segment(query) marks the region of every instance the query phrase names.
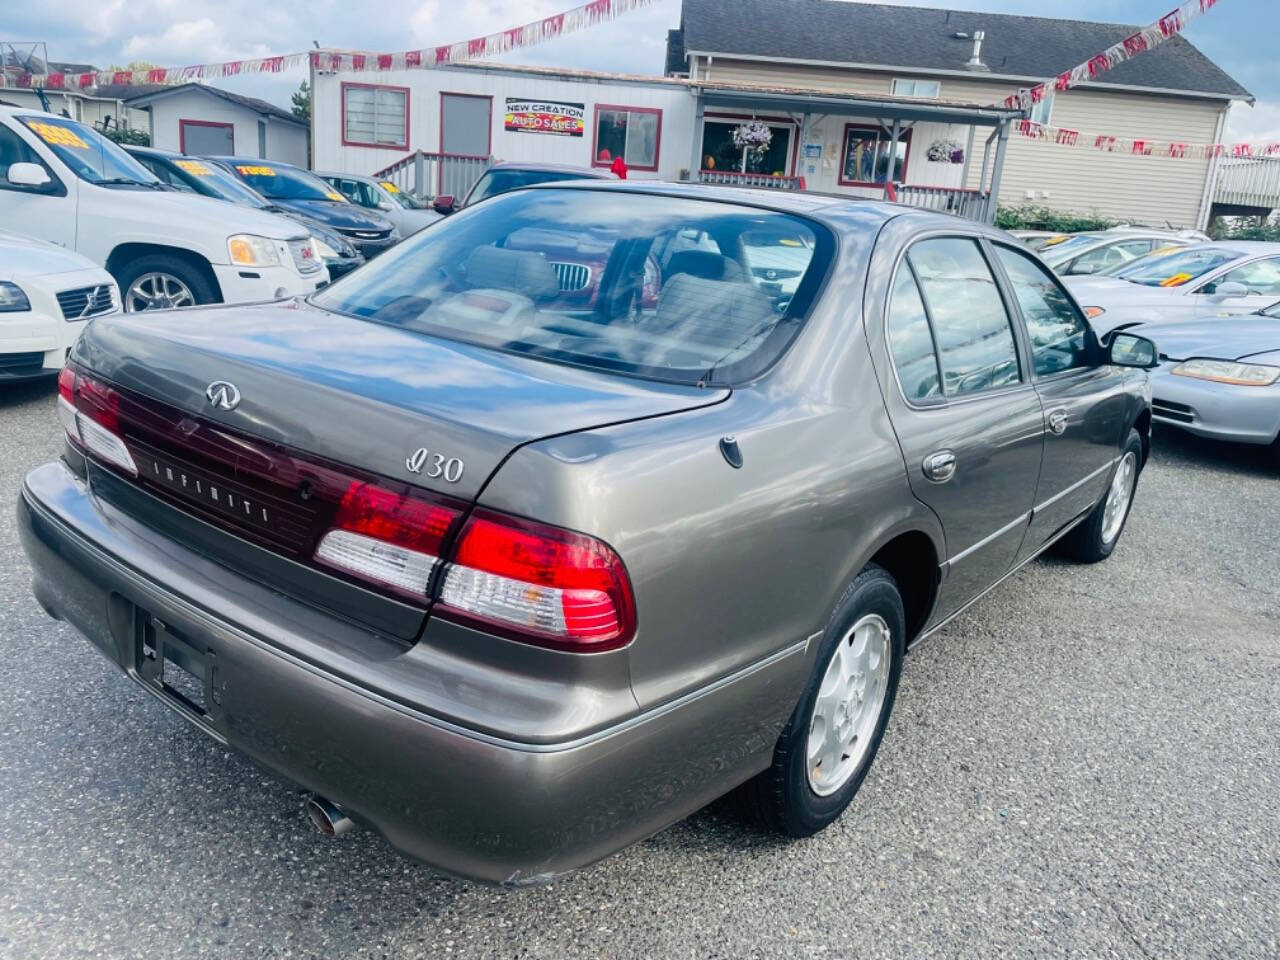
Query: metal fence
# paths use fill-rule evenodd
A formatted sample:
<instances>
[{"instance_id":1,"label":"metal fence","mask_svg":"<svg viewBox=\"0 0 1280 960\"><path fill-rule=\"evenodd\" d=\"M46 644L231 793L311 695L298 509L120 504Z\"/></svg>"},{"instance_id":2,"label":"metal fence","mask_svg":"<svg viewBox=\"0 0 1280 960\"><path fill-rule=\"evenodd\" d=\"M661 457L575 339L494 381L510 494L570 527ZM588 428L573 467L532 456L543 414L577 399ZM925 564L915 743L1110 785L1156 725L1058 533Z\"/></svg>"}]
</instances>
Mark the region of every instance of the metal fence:
<instances>
[{"instance_id":1,"label":"metal fence","mask_svg":"<svg viewBox=\"0 0 1280 960\"><path fill-rule=\"evenodd\" d=\"M1220 204L1276 209L1280 207L1280 157L1256 157L1223 160L1219 168L1214 194L1214 202Z\"/></svg>"},{"instance_id":2,"label":"metal fence","mask_svg":"<svg viewBox=\"0 0 1280 960\"><path fill-rule=\"evenodd\" d=\"M374 176L392 182L402 191L424 200L439 196L451 196L460 202L480 177L493 163L492 157L417 151L378 172Z\"/></svg>"},{"instance_id":3,"label":"metal fence","mask_svg":"<svg viewBox=\"0 0 1280 960\"><path fill-rule=\"evenodd\" d=\"M702 169L698 174L698 182L705 184L758 187L786 190L804 190L805 186L804 177L781 176L759 173L747 173L735 171L723 171Z\"/></svg>"},{"instance_id":4,"label":"metal fence","mask_svg":"<svg viewBox=\"0 0 1280 960\"><path fill-rule=\"evenodd\" d=\"M906 205L949 213L981 222L991 222L990 216L992 212L989 191L981 191L973 189L918 185L894 184L893 189L887 192L889 199Z\"/></svg>"}]
</instances>

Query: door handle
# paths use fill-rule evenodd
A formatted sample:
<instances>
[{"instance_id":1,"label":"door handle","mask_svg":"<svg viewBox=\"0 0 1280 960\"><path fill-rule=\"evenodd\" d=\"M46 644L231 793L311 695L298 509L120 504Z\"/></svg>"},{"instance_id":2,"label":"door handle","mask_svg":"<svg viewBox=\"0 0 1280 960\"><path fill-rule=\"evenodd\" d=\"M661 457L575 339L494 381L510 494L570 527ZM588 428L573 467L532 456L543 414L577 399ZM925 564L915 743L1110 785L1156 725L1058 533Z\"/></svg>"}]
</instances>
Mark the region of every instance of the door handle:
<instances>
[{"instance_id":1,"label":"door handle","mask_svg":"<svg viewBox=\"0 0 1280 960\"><path fill-rule=\"evenodd\" d=\"M923 459L922 469L926 477L932 481L942 483L951 479L955 474L957 463L954 453L949 450L942 450L930 454Z\"/></svg>"},{"instance_id":2,"label":"door handle","mask_svg":"<svg viewBox=\"0 0 1280 960\"><path fill-rule=\"evenodd\" d=\"M1056 435L1060 435L1065 432L1068 422L1068 416L1066 411L1062 409L1058 409L1051 412L1048 416L1048 424L1050 431Z\"/></svg>"}]
</instances>

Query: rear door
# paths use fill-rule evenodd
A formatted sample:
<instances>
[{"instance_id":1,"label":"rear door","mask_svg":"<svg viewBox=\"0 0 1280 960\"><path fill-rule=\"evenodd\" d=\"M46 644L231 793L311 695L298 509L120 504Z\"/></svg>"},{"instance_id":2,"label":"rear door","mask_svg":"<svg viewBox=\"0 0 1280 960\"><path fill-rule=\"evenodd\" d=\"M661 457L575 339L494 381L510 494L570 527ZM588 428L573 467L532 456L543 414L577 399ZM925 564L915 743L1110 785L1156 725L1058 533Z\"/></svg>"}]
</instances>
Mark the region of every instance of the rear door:
<instances>
[{"instance_id":1,"label":"rear door","mask_svg":"<svg viewBox=\"0 0 1280 960\"><path fill-rule=\"evenodd\" d=\"M1016 247L992 243L996 261L1000 264L1028 335L1032 378L1045 410L1045 435L1043 463L1037 487L1032 519L1020 556L1032 554L1066 525L1093 507L1105 490L1118 450L1127 405L1124 372L1103 362L1103 351L1085 318L1055 276L1031 256Z\"/></svg>"},{"instance_id":2,"label":"rear door","mask_svg":"<svg viewBox=\"0 0 1280 960\"><path fill-rule=\"evenodd\" d=\"M897 383L886 385L888 408L904 454L912 492L935 511L944 527L947 553L935 620L948 616L999 579L1012 566L1026 531L1040 468L1043 439L1043 415L1040 400L1024 371L1024 360L1008 309L982 246L974 236L931 236L913 242L896 265L886 318L886 334Z\"/></svg>"}]
</instances>

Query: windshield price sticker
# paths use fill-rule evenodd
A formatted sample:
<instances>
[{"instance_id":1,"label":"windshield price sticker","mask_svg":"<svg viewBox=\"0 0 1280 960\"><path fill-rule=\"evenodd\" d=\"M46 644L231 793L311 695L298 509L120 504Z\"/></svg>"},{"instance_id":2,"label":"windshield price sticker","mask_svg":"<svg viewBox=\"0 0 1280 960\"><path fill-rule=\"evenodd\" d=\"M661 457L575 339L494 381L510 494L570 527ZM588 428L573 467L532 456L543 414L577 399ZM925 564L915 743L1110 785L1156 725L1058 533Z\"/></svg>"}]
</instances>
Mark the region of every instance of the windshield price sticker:
<instances>
[{"instance_id":1,"label":"windshield price sticker","mask_svg":"<svg viewBox=\"0 0 1280 960\"><path fill-rule=\"evenodd\" d=\"M78 149L89 150L89 144L75 133L72 129L56 124L34 121L28 123L29 128L50 145L72 147Z\"/></svg>"},{"instance_id":2,"label":"windshield price sticker","mask_svg":"<svg viewBox=\"0 0 1280 960\"><path fill-rule=\"evenodd\" d=\"M380 185L388 192L394 194L400 193L399 189L394 183L387 181L379 181Z\"/></svg>"},{"instance_id":3,"label":"windshield price sticker","mask_svg":"<svg viewBox=\"0 0 1280 960\"><path fill-rule=\"evenodd\" d=\"M347 202L347 198L340 193L334 191L330 191L326 193L327 198L336 202Z\"/></svg>"},{"instance_id":4,"label":"windshield price sticker","mask_svg":"<svg viewBox=\"0 0 1280 960\"><path fill-rule=\"evenodd\" d=\"M277 175L274 169L266 166L248 165L238 165L236 169L241 174L247 176L260 176L273 177Z\"/></svg>"},{"instance_id":5,"label":"windshield price sticker","mask_svg":"<svg viewBox=\"0 0 1280 960\"><path fill-rule=\"evenodd\" d=\"M1181 285L1193 279L1192 273L1181 272L1172 275L1161 282L1159 286L1168 287L1173 287Z\"/></svg>"},{"instance_id":6,"label":"windshield price sticker","mask_svg":"<svg viewBox=\"0 0 1280 960\"><path fill-rule=\"evenodd\" d=\"M209 167L197 160L181 159L173 161L179 168L188 173L195 176L212 176L212 171Z\"/></svg>"}]
</instances>

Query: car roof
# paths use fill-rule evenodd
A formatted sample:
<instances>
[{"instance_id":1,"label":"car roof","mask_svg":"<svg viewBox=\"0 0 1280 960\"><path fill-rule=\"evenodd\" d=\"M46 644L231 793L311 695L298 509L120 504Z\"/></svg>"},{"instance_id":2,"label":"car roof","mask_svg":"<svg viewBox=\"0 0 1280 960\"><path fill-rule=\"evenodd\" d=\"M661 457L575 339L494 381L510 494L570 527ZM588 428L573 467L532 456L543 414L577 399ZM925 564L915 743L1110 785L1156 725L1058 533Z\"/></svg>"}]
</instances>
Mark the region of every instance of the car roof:
<instances>
[{"instance_id":1,"label":"car roof","mask_svg":"<svg viewBox=\"0 0 1280 960\"><path fill-rule=\"evenodd\" d=\"M182 158L188 156L179 152L167 150L146 146L127 144L120 144L129 154L137 154L160 157L168 159L177 158Z\"/></svg>"},{"instance_id":2,"label":"car roof","mask_svg":"<svg viewBox=\"0 0 1280 960\"><path fill-rule=\"evenodd\" d=\"M616 178L614 174L609 170L565 164L529 161L499 161L490 166L488 170L499 169L538 172L566 172L578 174L585 178L591 178L607 180Z\"/></svg>"},{"instance_id":3,"label":"car roof","mask_svg":"<svg viewBox=\"0 0 1280 960\"><path fill-rule=\"evenodd\" d=\"M1238 253L1243 256L1274 255L1280 255L1280 242L1224 239L1213 241L1193 243L1183 247L1180 252L1184 252L1200 250L1226 250Z\"/></svg>"},{"instance_id":4,"label":"car roof","mask_svg":"<svg viewBox=\"0 0 1280 960\"><path fill-rule=\"evenodd\" d=\"M310 173L304 168L297 165L281 161L260 158L225 155L209 155L204 158L233 164L260 165L266 164L273 166L295 169Z\"/></svg>"},{"instance_id":5,"label":"car roof","mask_svg":"<svg viewBox=\"0 0 1280 960\"><path fill-rule=\"evenodd\" d=\"M382 178L371 175L353 173L349 172L312 170L310 172L319 177L331 177L365 181L376 183L381 182Z\"/></svg>"}]
</instances>

